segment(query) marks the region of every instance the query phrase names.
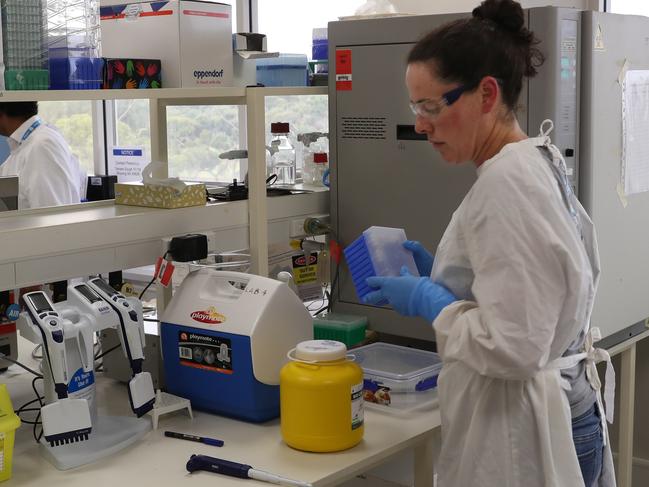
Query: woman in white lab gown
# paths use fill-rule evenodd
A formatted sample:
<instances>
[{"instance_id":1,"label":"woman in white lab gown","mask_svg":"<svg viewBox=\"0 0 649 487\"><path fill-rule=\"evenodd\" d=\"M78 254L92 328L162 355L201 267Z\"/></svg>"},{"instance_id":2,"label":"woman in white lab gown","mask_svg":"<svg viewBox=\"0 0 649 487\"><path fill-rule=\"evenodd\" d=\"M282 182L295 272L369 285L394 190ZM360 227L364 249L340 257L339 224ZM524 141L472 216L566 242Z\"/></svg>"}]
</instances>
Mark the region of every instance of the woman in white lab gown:
<instances>
[{"instance_id":1,"label":"woman in white lab gown","mask_svg":"<svg viewBox=\"0 0 649 487\"><path fill-rule=\"evenodd\" d=\"M475 162L479 178L453 215L432 262L423 249L410 242L421 274L431 278L410 276L369 278L368 284L377 289L365 299L371 304L386 298L401 314L422 316L433 322L438 350L445 364L438 380L442 424L442 447L437 476L441 487L543 487L611 486L615 483L595 361L607 355L593 348L589 324L599 273L599 261L592 222L573 194L565 174L565 162L548 137L550 122L540 137L530 138L520 129L514 114L524 75L532 77L543 60L532 33L525 28L521 6L511 0L487 0L474 10L472 18L453 22L430 33L410 51L406 80L418 132L423 133L449 163Z\"/></svg>"}]
</instances>

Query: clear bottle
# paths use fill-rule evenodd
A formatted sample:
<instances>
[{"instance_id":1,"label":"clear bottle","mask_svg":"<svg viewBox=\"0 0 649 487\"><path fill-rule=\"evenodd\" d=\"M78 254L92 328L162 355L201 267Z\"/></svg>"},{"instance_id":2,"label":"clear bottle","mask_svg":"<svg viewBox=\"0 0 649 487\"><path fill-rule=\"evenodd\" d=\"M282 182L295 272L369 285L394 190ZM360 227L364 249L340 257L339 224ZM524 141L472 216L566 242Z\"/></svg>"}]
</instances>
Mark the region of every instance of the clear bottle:
<instances>
[{"instance_id":1,"label":"clear bottle","mask_svg":"<svg viewBox=\"0 0 649 487\"><path fill-rule=\"evenodd\" d=\"M313 158L313 152L309 146L303 148L302 163L302 182L308 184L312 184L313 180L313 165L314 167Z\"/></svg>"},{"instance_id":2,"label":"clear bottle","mask_svg":"<svg viewBox=\"0 0 649 487\"><path fill-rule=\"evenodd\" d=\"M273 137L271 141L271 146L274 150L272 157L272 167L273 173L277 175L277 179L276 183L282 185L291 185L295 184L296 174L296 152L294 148L291 144L288 137L289 133L289 123L271 123L271 133Z\"/></svg>"},{"instance_id":3,"label":"clear bottle","mask_svg":"<svg viewBox=\"0 0 649 487\"><path fill-rule=\"evenodd\" d=\"M312 171L312 184L318 186L324 186L323 180L324 174L328 167L328 158L327 153L319 152L313 153L313 161L314 165Z\"/></svg>"},{"instance_id":4,"label":"clear bottle","mask_svg":"<svg viewBox=\"0 0 649 487\"><path fill-rule=\"evenodd\" d=\"M273 174L272 159L271 151L270 151L269 147L266 147L265 152L266 175L267 178L271 176Z\"/></svg>"}]
</instances>

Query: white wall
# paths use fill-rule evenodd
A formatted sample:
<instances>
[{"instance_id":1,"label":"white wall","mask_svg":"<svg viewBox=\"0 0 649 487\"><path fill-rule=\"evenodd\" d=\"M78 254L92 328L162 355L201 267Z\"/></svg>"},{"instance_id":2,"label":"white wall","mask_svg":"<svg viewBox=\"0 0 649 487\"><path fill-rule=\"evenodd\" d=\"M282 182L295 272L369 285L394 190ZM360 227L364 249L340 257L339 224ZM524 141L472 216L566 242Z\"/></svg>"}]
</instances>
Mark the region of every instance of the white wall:
<instances>
[{"instance_id":1,"label":"white wall","mask_svg":"<svg viewBox=\"0 0 649 487\"><path fill-rule=\"evenodd\" d=\"M480 0L390 0L400 13L427 14L441 13L468 12L480 4ZM519 0L524 8L528 8L546 6L571 7L581 9L600 9L600 0Z\"/></svg>"}]
</instances>

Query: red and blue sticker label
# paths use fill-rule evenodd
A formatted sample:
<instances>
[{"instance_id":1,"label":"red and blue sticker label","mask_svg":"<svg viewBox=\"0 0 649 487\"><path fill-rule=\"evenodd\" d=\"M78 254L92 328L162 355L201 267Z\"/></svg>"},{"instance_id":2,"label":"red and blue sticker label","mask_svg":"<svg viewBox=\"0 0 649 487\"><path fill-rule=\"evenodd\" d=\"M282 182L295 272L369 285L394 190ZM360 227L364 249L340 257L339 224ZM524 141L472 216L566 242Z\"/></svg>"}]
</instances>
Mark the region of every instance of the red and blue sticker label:
<instances>
[{"instance_id":1,"label":"red and blue sticker label","mask_svg":"<svg viewBox=\"0 0 649 487\"><path fill-rule=\"evenodd\" d=\"M100 17L102 21L121 19L128 17L149 17L173 15L174 11L169 8L165 9L170 2L168 1L162 1L145 4L128 4L100 7ZM201 11L203 10L183 9L182 15L222 18L226 19L230 18L229 13Z\"/></svg>"},{"instance_id":2,"label":"red and blue sticker label","mask_svg":"<svg viewBox=\"0 0 649 487\"><path fill-rule=\"evenodd\" d=\"M349 49L336 49L336 69L335 73L336 79L336 91L348 91L352 90L352 51Z\"/></svg>"},{"instance_id":3,"label":"red and blue sticker label","mask_svg":"<svg viewBox=\"0 0 649 487\"><path fill-rule=\"evenodd\" d=\"M130 15L134 15L142 17L153 16L173 15L173 10L169 9L163 9L171 2L167 1L163 1L159 2L154 2L142 5L140 4L126 4L100 7L100 20L109 20L122 19Z\"/></svg>"}]
</instances>

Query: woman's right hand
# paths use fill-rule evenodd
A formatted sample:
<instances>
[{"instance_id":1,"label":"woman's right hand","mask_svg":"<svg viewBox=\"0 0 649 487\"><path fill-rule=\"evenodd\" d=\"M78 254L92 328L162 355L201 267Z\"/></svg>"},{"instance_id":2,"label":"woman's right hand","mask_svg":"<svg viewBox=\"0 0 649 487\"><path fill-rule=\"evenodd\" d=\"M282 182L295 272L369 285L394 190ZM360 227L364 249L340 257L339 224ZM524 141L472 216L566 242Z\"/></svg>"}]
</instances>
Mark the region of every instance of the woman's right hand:
<instances>
[{"instance_id":1,"label":"woman's right hand","mask_svg":"<svg viewBox=\"0 0 649 487\"><path fill-rule=\"evenodd\" d=\"M434 260L434 256L428 252L424 246L418 241L408 240L403 243L403 247L412 252L416 265L418 271L420 276L429 277L431 274Z\"/></svg>"}]
</instances>

